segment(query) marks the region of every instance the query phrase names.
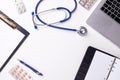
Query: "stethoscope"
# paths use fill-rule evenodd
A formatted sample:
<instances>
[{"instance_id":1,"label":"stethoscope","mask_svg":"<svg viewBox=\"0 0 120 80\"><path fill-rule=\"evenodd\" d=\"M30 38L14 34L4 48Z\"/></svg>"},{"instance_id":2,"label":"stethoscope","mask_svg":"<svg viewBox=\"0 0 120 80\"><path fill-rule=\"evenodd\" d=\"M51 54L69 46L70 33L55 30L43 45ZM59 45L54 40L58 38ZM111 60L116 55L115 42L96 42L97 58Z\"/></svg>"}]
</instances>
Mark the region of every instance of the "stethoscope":
<instances>
[{"instance_id":1,"label":"stethoscope","mask_svg":"<svg viewBox=\"0 0 120 80\"><path fill-rule=\"evenodd\" d=\"M74 13L77 8L77 2L78 1L74 0L75 6L73 10L71 11L68 9L64 7L59 7L47 10L43 11L38 13L38 8L42 2L43 1L45 0L40 0L37 4L35 8L35 12L32 12L32 19L34 26L35 29L38 29L38 26L41 25L46 25L50 27L63 30L76 32L81 35L86 35L87 31L87 29L83 26L81 26L79 30L75 29L62 27L54 25L56 23L62 23L68 21L71 17L73 13ZM42 12L55 11L56 10L61 11L61 10L65 12L66 14L65 18L64 19L57 22L49 23L47 23L40 18L39 14L44 13ZM40 22L43 24L37 24L39 23L35 22L35 18Z\"/></svg>"}]
</instances>

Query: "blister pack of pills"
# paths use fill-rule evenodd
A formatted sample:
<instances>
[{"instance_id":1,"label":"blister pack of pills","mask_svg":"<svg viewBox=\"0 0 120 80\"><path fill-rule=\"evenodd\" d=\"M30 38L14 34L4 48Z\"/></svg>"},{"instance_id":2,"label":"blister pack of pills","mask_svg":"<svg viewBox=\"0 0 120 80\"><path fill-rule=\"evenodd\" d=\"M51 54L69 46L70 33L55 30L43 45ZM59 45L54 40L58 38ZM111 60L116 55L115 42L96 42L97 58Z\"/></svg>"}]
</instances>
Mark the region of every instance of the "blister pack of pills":
<instances>
[{"instance_id":1,"label":"blister pack of pills","mask_svg":"<svg viewBox=\"0 0 120 80\"><path fill-rule=\"evenodd\" d=\"M80 0L79 2L82 6L88 10L90 9L97 0Z\"/></svg>"},{"instance_id":2,"label":"blister pack of pills","mask_svg":"<svg viewBox=\"0 0 120 80\"><path fill-rule=\"evenodd\" d=\"M25 5L22 0L14 0L15 4L19 14L25 13L26 12L26 8Z\"/></svg>"},{"instance_id":3,"label":"blister pack of pills","mask_svg":"<svg viewBox=\"0 0 120 80\"><path fill-rule=\"evenodd\" d=\"M18 65L17 65L13 67L9 72L12 77L16 80L33 80L33 78L23 69L21 69L23 68Z\"/></svg>"}]
</instances>

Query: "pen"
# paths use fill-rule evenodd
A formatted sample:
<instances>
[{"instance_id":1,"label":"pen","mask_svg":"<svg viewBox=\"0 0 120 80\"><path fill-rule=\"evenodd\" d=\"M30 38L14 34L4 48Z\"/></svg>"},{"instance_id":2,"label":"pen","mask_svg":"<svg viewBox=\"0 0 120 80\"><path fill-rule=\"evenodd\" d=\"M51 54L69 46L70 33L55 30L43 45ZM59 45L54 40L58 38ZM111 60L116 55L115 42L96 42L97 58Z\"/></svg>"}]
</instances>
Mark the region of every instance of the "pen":
<instances>
[{"instance_id":1,"label":"pen","mask_svg":"<svg viewBox=\"0 0 120 80\"><path fill-rule=\"evenodd\" d=\"M31 70L38 75L43 76L43 74L38 71L23 61L18 59L19 62L30 69Z\"/></svg>"}]
</instances>

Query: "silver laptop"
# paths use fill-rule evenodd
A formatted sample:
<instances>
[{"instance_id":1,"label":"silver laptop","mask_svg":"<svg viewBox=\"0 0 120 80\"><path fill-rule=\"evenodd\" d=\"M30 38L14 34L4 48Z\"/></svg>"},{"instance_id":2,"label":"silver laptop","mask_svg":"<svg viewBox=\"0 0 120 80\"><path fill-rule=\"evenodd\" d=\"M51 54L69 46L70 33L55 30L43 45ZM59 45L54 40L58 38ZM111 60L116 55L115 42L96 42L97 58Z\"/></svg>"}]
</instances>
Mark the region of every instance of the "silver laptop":
<instances>
[{"instance_id":1,"label":"silver laptop","mask_svg":"<svg viewBox=\"0 0 120 80\"><path fill-rule=\"evenodd\" d=\"M88 17L87 24L89 25L94 28L94 29L100 33L104 36L106 37L114 43L120 47L120 0L102 0L100 3L89 18Z\"/></svg>"}]
</instances>

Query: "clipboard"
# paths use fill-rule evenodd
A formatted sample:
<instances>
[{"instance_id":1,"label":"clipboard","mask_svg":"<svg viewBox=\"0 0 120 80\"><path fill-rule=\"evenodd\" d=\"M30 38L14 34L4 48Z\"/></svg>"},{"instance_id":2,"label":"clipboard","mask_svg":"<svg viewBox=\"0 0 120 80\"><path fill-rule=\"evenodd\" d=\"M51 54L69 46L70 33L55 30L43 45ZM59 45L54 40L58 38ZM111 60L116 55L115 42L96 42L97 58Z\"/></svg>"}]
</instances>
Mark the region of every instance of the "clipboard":
<instances>
[{"instance_id":1,"label":"clipboard","mask_svg":"<svg viewBox=\"0 0 120 80\"><path fill-rule=\"evenodd\" d=\"M83 59L79 69L76 75L75 80L119 80L120 78L119 73L120 75L120 58L117 57L101 50L97 49L93 47L89 46Z\"/></svg>"},{"instance_id":2,"label":"clipboard","mask_svg":"<svg viewBox=\"0 0 120 80\"><path fill-rule=\"evenodd\" d=\"M0 12L0 22L1 20L0 25L0 38L1 36L0 43L0 48L2 48L1 51L3 52L0 52L1 57L0 60L0 74L4 68L10 60L15 54L16 52L26 39L29 35L29 32L23 28L18 24L14 21L1 11ZM8 26L10 27L7 27ZM2 41L4 42L1 42Z\"/></svg>"}]
</instances>

